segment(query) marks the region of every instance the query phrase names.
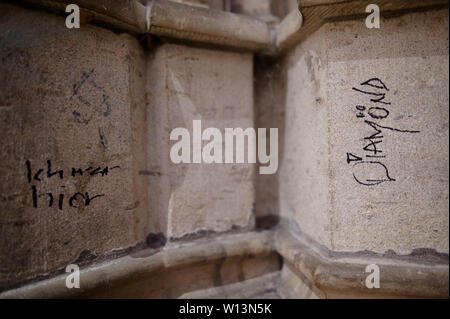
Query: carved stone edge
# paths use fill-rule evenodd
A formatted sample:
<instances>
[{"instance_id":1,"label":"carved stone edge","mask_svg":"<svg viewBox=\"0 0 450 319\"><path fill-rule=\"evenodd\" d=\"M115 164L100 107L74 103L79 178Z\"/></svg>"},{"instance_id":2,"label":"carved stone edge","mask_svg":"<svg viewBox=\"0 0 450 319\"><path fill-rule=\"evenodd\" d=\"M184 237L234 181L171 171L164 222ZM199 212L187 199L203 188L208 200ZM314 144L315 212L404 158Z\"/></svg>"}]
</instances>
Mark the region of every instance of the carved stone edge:
<instances>
[{"instance_id":1,"label":"carved stone edge","mask_svg":"<svg viewBox=\"0 0 450 319\"><path fill-rule=\"evenodd\" d=\"M371 253L338 253L329 250L299 233L294 233L284 227L280 227L274 231L252 232L237 234L222 235L212 238L203 238L187 242L173 243L156 252L150 250L80 269L81 289L67 289L65 283L67 274L65 274L0 293L0 298L61 298L74 297L80 294L80 290L87 291L110 285L120 280L138 280L156 272L177 267L184 267L197 263L206 263L219 259L241 256L262 256L271 254L275 251L279 253L287 264L294 268L295 273L320 296L326 298L352 297L357 298L449 298L449 265L445 263L414 262L404 258L389 258ZM366 266L372 263L380 267L380 288L370 289L365 286Z\"/></svg>"},{"instance_id":2,"label":"carved stone edge","mask_svg":"<svg viewBox=\"0 0 450 319\"><path fill-rule=\"evenodd\" d=\"M280 55L299 43L327 21L353 19L367 15L364 8L373 0L298 0L299 9L289 13L278 25L270 26L265 22L249 16L212 9L186 5L165 0L102 0L96 1L82 0L76 1L80 8L83 23L93 23L112 29L119 30L137 35L149 34L184 42L234 50L247 51L275 57ZM386 13L399 12L408 12L412 10L427 10L444 6L448 6L449 0L401 0L395 1L381 0L377 2L383 17ZM20 0L14 2L41 8L60 15L66 15L64 7L74 1L68 0Z\"/></svg>"},{"instance_id":3,"label":"carved stone edge","mask_svg":"<svg viewBox=\"0 0 450 319\"><path fill-rule=\"evenodd\" d=\"M270 45L270 35L267 23L249 16L241 15L214 9L210 9L177 3L166 0L147 1L129 0L101 0L97 1L83 0L77 0L80 10L81 22L95 24L104 27L137 35L149 34L194 43L204 44L239 50L255 52ZM65 16L65 7L74 1L68 0L20 0L15 2L41 9Z\"/></svg>"},{"instance_id":4,"label":"carved stone edge","mask_svg":"<svg viewBox=\"0 0 450 319\"><path fill-rule=\"evenodd\" d=\"M389 258L378 254L367 252L351 253L336 253L315 242L298 232L294 233L284 227L280 227L275 233L275 247L277 251L302 279L319 295L326 298L340 298L344 297L365 298L449 298L449 268L448 263L432 263L416 261L400 256ZM380 268L380 288L367 288L365 284L366 277L371 273L365 273L366 265L375 264Z\"/></svg>"},{"instance_id":5,"label":"carved stone edge","mask_svg":"<svg viewBox=\"0 0 450 319\"><path fill-rule=\"evenodd\" d=\"M254 278L231 284L194 291L188 292L180 296L179 299L249 299L258 298L262 296L266 296L279 298L276 291L280 281L280 271L276 271Z\"/></svg>"},{"instance_id":6,"label":"carved stone edge","mask_svg":"<svg viewBox=\"0 0 450 319\"><path fill-rule=\"evenodd\" d=\"M0 298L70 298L101 287L111 286L116 282L125 280L136 281L146 277L156 272L181 267L185 267L197 263L208 263L218 259L223 259L241 256L264 256L274 253L272 242L273 233L269 231L223 235L211 238L205 238L184 242L167 244L161 251L148 250L88 267L80 270L80 289L67 289L65 282L68 274L64 274L14 289L8 290L0 293Z\"/></svg>"},{"instance_id":7,"label":"carved stone edge","mask_svg":"<svg viewBox=\"0 0 450 319\"><path fill-rule=\"evenodd\" d=\"M394 1L388 0L380 0L376 2L372 0L298 0L299 9L303 17L303 21L301 29L285 37L285 39L275 47L276 51L269 52L275 56L279 56L287 52L296 45L300 43L317 30L323 25L328 22L360 19L361 23L365 24L365 18L369 13L364 12L368 4L376 3L379 7L381 17L390 17L416 11L424 11L443 8L449 6L449 0L398 0ZM266 48L263 53L268 51Z\"/></svg>"}]
</instances>

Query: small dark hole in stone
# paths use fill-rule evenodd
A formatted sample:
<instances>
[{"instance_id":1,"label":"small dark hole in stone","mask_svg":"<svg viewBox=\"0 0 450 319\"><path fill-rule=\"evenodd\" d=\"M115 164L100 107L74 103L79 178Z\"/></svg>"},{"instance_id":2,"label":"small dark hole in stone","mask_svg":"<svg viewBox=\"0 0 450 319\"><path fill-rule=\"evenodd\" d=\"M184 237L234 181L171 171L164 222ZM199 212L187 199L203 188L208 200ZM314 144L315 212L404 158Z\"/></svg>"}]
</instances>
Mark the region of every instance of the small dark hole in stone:
<instances>
[{"instance_id":1,"label":"small dark hole in stone","mask_svg":"<svg viewBox=\"0 0 450 319\"><path fill-rule=\"evenodd\" d=\"M164 234L160 232L156 233L149 233L149 234L146 239L147 247L155 249L161 247L165 245L167 240Z\"/></svg>"}]
</instances>

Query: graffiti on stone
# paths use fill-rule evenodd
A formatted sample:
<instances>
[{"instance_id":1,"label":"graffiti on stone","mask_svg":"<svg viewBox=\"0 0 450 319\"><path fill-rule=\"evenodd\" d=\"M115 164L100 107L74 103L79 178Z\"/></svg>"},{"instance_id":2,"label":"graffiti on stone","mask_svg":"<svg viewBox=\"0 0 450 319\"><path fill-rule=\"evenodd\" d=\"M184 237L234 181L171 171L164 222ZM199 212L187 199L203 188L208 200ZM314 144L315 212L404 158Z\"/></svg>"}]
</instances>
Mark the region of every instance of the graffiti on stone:
<instances>
[{"instance_id":1,"label":"graffiti on stone","mask_svg":"<svg viewBox=\"0 0 450 319\"><path fill-rule=\"evenodd\" d=\"M64 192L58 192L56 195L54 192L42 191L41 189L44 179L56 179L62 181L69 178L83 178L96 176L100 177L104 177L110 174L114 169L120 169L120 166L116 165L111 167L93 166L89 166L85 168L77 167L72 167L68 172L61 169L55 169L52 164L52 160L48 159L44 168L35 166L30 160L25 161L27 181L31 186L32 205L35 208L41 207L47 204L47 207L56 207L60 210L68 206L73 208L77 208L80 206L89 206L92 202L94 200L105 196L105 194L89 194L89 192L78 192L67 194Z\"/></svg>"},{"instance_id":2,"label":"graffiti on stone","mask_svg":"<svg viewBox=\"0 0 450 319\"><path fill-rule=\"evenodd\" d=\"M389 117L394 106L392 101L389 96L390 90L387 86L381 79L375 77L362 82L359 86L351 88L361 97L361 101L356 105L352 109L356 117L361 120L361 126L369 129L369 133L365 133L362 139L363 143L362 148L355 152L346 152L346 163L352 166L352 170L353 178L358 184L366 186L373 186L388 182L392 182L396 181L389 169L387 161L388 155L383 147L383 143L387 137L387 132L392 132L398 134L416 134L421 132L419 130L399 128L392 127L385 123Z\"/></svg>"}]
</instances>

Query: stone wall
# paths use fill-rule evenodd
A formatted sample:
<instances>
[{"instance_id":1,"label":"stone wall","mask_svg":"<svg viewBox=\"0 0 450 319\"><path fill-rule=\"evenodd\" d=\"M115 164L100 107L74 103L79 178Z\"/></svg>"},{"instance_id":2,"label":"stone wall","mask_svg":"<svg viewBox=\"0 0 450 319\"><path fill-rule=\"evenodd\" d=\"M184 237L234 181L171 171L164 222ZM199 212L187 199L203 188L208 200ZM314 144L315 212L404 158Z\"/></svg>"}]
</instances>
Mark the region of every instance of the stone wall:
<instances>
[{"instance_id":1,"label":"stone wall","mask_svg":"<svg viewBox=\"0 0 450 319\"><path fill-rule=\"evenodd\" d=\"M152 2L152 6L143 1L82 1L82 28L65 28L64 1L23 0L18 4L0 4L0 293L0 297L173 297L223 293L260 296L269 288L271 296L308 298L345 296L448 297L448 143L448 11L439 0L431 0L421 7L420 1L387 3L394 13L381 19L381 29L368 29L359 15L365 1L299 1L300 14L294 1L224 1L184 0ZM194 145L194 121L201 121L201 131L217 127L223 136L226 128L278 128L278 173L261 176L256 163L216 163L195 162L193 153L208 142ZM169 138L175 128L186 128L190 135L190 163L173 163L169 155L176 141ZM382 264L383 289L368 291L364 284L366 264ZM67 290L64 267L74 263L82 266L82 290ZM246 280L252 280L252 288L245 292Z\"/></svg>"},{"instance_id":2,"label":"stone wall","mask_svg":"<svg viewBox=\"0 0 450 319\"><path fill-rule=\"evenodd\" d=\"M169 44L163 45L147 53L135 38L125 33L117 34L102 28L86 25L77 30L66 29L63 18L2 3L0 21L1 69L0 117L2 125L1 164L1 239L0 252L1 268L0 287L9 286L38 276L47 276L62 270L66 265L74 262L80 264L116 257L148 245L152 247L164 245L167 240L226 231L248 229L253 226L254 184L254 164L172 164L169 157L170 148L175 142L169 141L170 132L177 127L185 127L192 133L192 120L201 120L203 129L210 127L224 128L253 127L253 54L227 52Z\"/></svg>"},{"instance_id":3,"label":"stone wall","mask_svg":"<svg viewBox=\"0 0 450 319\"><path fill-rule=\"evenodd\" d=\"M140 183L134 173L142 155L140 142L142 125L136 128L136 118L142 118L144 97L143 82L143 52L136 39L126 34L117 35L108 30L90 26L71 32L65 27L63 18L2 4L0 10L1 83L0 104L1 137L0 166L1 183L0 246L0 286L8 285L35 275L50 273L74 261L93 257L132 246L145 239L147 213Z\"/></svg>"},{"instance_id":4,"label":"stone wall","mask_svg":"<svg viewBox=\"0 0 450 319\"><path fill-rule=\"evenodd\" d=\"M251 227L254 198L254 164L220 164L192 163L194 154L190 154L191 164L175 164L169 159L170 148L176 142L167 140L172 130L179 127L188 129L193 139L193 120L200 120L202 129L213 127L220 129L223 136L225 128L244 128L253 127L253 63L251 54L226 52L168 44L164 44L149 55L146 90L148 110L148 166L145 173L148 177L150 185L149 189L150 211L161 215L150 217L150 228L158 229L170 238L178 238L200 232L218 232Z\"/></svg>"},{"instance_id":5,"label":"stone wall","mask_svg":"<svg viewBox=\"0 0 450 319\"><path fill-rule=\"evenodd\" d=\"M448 102L448 13L444 10L408 14L398 17L381 20L382 29L368 29L362 20L327 23L288 54L283 64L287 71L284 154L280 174L280 213L285 217L296 222L302 231L330 249L341 251L369 250L382 253L390 250L407 255L417 248L430 248L448 254Z\"/></svg>"}]
</instances>

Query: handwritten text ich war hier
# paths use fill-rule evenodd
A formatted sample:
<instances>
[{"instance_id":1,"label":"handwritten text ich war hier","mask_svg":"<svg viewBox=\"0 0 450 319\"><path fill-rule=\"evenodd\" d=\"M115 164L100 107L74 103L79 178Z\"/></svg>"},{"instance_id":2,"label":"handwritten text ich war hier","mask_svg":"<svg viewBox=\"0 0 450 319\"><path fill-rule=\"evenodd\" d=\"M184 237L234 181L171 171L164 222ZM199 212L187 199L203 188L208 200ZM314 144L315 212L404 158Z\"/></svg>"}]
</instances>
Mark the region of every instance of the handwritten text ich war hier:
<instances>
[{"instance_id":1,"label":"handwritten text ich war hier","mask_svg":"<svg viewBox=\"0 0 450 319\"><path fill-rule=\"evenodd\" d=\"M84 169L82 168L72 168L68 173L61 169L53 169L51 160L47 160L46 168L33 169L31 161L27 160L26 165L27 179L29 184L31 184L31 191L33 206L34 208L38 208L38 202L40 206L42 202L49 207L57 206L61 211L64 206L65 193L54 194L51 192L46 192L42 193L38 192L38 187L44 178L56 178L62 180L65 178L73 178L87 176L99 176L103 177L109 174L112 170L120 168L120 166L107 167L94 167L90 166ZM93 195L86 192L75 192L67 197L66 202L70 207L77 208L81 205L88 206L95 199L105 196L105 194L97 194Z\"/></svg>"}]
</instances>

